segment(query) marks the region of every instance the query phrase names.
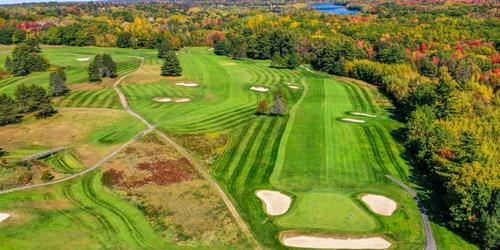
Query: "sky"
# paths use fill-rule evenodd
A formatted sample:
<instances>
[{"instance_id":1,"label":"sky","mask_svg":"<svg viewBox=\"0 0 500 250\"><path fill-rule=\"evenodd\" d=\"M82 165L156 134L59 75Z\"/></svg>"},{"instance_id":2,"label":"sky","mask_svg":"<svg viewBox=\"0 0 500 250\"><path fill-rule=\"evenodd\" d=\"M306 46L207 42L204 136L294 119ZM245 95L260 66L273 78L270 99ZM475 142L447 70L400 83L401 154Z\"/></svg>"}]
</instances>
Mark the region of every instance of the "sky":
<instances>
[{"instance_id":1,"label":"sky","mask_svg":"<svg viewBox=\"0 0 500 250\"><path fill-rule=\"evenodd\" d=\"M77 2L90 1L88 0L0 0L0 4L11 4L24 3L41 2L49 2L53 1L60 2Z\"/></svg>"}]
</instances>

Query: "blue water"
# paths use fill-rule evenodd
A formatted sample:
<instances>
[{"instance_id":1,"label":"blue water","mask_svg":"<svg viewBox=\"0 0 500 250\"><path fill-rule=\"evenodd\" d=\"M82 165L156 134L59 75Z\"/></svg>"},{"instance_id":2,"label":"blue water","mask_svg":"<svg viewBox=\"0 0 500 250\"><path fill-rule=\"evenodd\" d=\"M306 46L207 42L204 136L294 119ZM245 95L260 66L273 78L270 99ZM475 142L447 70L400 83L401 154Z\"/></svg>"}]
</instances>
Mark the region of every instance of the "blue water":
<instances>
[{"instance_id":1,"label":"blue water","mask_svg":"<svg viewBox=\"0 0 500 250\"><path fill-rule=\"evenodd\" d=\"M312 8L320 12L327 13L342 15L345 14L355 14L359 12L358 10L350 10L346 9L344 5L331 4L323 3L318 3L310 5Z\"/></svg>"}]
</instances>

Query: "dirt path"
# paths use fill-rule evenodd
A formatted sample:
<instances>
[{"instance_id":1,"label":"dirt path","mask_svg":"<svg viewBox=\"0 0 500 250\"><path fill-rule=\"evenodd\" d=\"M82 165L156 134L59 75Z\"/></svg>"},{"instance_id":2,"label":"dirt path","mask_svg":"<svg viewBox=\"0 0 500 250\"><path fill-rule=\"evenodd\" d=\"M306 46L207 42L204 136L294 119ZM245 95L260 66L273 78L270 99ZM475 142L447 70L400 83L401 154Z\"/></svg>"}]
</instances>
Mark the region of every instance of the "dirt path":
<instances>
[{"instance_id":1,"label":"dirt path","mask_svg":"<svg viewBox=\"0 0 500 250\"><path fill-rule=\"evenodd\" d=\"M262 249L258 241L254 237L245 221L242 219L231 200L225 193L216 180L208 173L203 165L184 148L161 131L156 129L154 125L149 122L142 116L130 109L127 98L126 97L119 87L119 85L123 79L135 72L142 70L144 58L141 58L141 66L135 71L118 79L113 85L113 88L118 95L121 103L123 107L128 113L142 121L147 126L149 130L155 131L162 139L172 146L184 157L189 161L192 165L212 186L218 193L224 202L228 209L243 232L253 243L257 249Z\"/></svg>"},{"instance_id":2,"label":"dirt path","mask_svg":"<svg viewBox=\"0 0 500 250\"><path fill-rule=\"evenodd\" d=\"M426 245L424 249L425 250L437 250L437 246L434 238L432 232L429 220L428 219L427 212L421 200L418 196L416 192L408 186L399 180L389 175L385 176L400 186L404 189L413 197L417 204L421 217L424 226L424 230L426 235Z\"/></svg>"}]
</instances>

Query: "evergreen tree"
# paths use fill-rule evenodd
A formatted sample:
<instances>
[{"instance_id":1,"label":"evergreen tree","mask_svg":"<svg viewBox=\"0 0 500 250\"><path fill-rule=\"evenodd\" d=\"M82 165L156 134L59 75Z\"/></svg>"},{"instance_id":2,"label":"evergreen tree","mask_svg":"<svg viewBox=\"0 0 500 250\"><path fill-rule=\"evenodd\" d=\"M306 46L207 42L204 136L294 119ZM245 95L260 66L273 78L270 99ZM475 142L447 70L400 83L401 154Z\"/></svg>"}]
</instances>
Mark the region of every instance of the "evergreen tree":
<instances>
[{"instance_id":1,"label":"evergreen tree","mask_svg":"<svg viewBox=\"0 0 500 250\"><path fill-rule=\"evenodd\" d=\"M439 71L438 66L432 62L429 58L425 57L426 58L421 59L418 66L419 66L419 70L422 75L430 77L435 77L438 75Z\"/></svg>"},{"instance_id":2,"label":"evergreen tree","mask_svg":"<svg viewBox=\"0 0 500 250\"><path fill-rule=\"evenodd\" d=\"M40 53L41 51L41 49L39 45L39 40L37 38L33 38L33 37L25 40L25 42L28 48L28 52L31 53L35 52L36 53Z\"/></svg>"},{"instance_id":3,"label":"evergreen tree","mask_svg":"<svg viewBox=\"0 0 500 250\"><path fill-rule=\"evenodd\" d=\"M174 51L171 50L167 52L165 57L164 62L161 68L161 75L164 76L180 76L182 71L182 69L179 61Z\"/></svg>"},{"instance_id":4,"label":"evergreen tree","mask_svg":"<svg viewBox=\"0 0 500 250\"><path fill-rule=\"evenodd\" d=\"M12 54L12 58L9 63L9 71L13 74L17 76L23 76L28 74L34 71L45 71L49 68L49 64L46 58L40 55L27 45L23 44L18 46L13 50Z\"/></svg>"},{"instance_id":5,"label":"evergreen tree","mask_svg":"<svg viewBox=\"0 0 500 250\"><path fill-rule=\"evenodd\" d=\"M11 60L9 56L7 56L5 61L4 68L8 71L12 70L11 69Z\"/></svg>"},{"instance_id":6,"label":"evergreen tree","mask_svg":"<svg viewBox=\"0 0 500 250\"><path fill-rule=\"evenodd\" d=\"M117 39L117 46L121 48L128 48L133 46L132 37L132 33L128 32L122 32L118 34Z\"/></svg>"},{"instance_id":7,"label":"evergreen tree","mask_svg":"<svg viewBox=\"0 0 500 250\"><path fill-rule=\"evenodd\" d=\"M278 68L282 68L286 67L287 62L287 58L282 57L280 53L277 51L276 51L273 56L271 62L271 67Z\"/></svg>"},{"instance_id":8,"label":"evergreen tree","mask_svg":"<svg viewBox=\"0 0 500 250\"><path fill-rule=\"evenodd\" d=\"M300 59L297 53L293 52L287 56L287 68L290 69L294 69L300 65Z\"/></svg>"},{"instance_id":9,"label":"evergreen tree","mask_svg":"<svg viewBox=\"0 0 500 250\"><path fill-rule=\"evenodd\" d=\"M97 54L94 58L94 60L90 62L88 69L88 71L89 81L94 82L100 82L102 77L101 75L100 68L100 56L99 58Z\"/></svg>"},{"instance_id":10,"label":"evergreen tree","mask_svg":"<svg viewBox=\"0 0 500 250\"><path fill-rule=\"evenodd\" d=\"M286 113L287 110L285 105L281 99L281 98L278 94L277 96L276 94L275 99L271 107L270 108L269 113L273 115L278 115L278 116L283 114Z\"/></svg>"},{"instance_id":11,"label":"evergreen tree","mask_svg":"<svg viewBox=\"0 0 500 250\"><path fill-rule=\"evenodd\" d=\"M172 50L172 47L169 41L167 40L165 40L158 44L158 58L165 58L168 51Z\"/></svg>"},{"instance_id":12,"label":"evergreen tree","mask_svg":"<svg viewBox=\"0 0 500 250\"><path fill-rule=\"evenodd\" d=\"M17 86L15 94L16 100L19 108L21 112L25 112L26 113L35 111L39 109L42 104L48 99L46 92L44 88L33 84L31 86L27 86L23 84Z\"/></svg>"},{"instance_id":13,"label":"evergreen tree","mask_svg":"<svg viewBox=\"0 0 500 250\"><path fill-rule=\"evenodd\" d=\"M7 95L3 93L0 93L0 126L18 122L20 121L20 117L17 113L17 111L16 102L11 98Z\"/></svg>"},{"instance_id":14,"label":"evergreen tree","mask_svg":"<svg viewBox=\"0 0 500 250\"><path fill-rule=\"evenodd\" d=\"M113 78L117 76L117 68L116 64L113 60L111 56L107 54L103 54L101 60L102 58L102 62L101 65L106 69L105 72L106 72L104 76L103 74L103 77L106 76Z\"/></svg>"},{"instance_id":15,"label":"evergreen tree","mask_svg":"<svg viewBox=\"0 0 500 250\"><path fill-rule=\"evenodd\" d=\"M53 107L51 103L51 101L46 95L41 101L37 111L35 115L38 118L42 118L49 117L56 113L56 111Z\"/></svg>"},{"instance_id":16,"label":"evergreen tree","mask_svg":"<svg viewBox=\"0 0 500 250\"><path fill-rule=\"evenodd\" d=\"M69 92L69 89L66 87L65 82L66 79L65 74L63 69L59 67L56 71L50 74L49 83L52 94L52 95L57 96L61 96Z\"/></svg>"},{"instance_id":17,"label":"evergreen tree","mask_svg":"<svg viewBox=\"0 0 500 250\"><path fill-rule=\"evenodd\" d=\"M268 103L266 99L262 99L258 104L257 110L256 113L258 115L266 114L269 110L269 108Z\"/></svg>"}]
</instances>

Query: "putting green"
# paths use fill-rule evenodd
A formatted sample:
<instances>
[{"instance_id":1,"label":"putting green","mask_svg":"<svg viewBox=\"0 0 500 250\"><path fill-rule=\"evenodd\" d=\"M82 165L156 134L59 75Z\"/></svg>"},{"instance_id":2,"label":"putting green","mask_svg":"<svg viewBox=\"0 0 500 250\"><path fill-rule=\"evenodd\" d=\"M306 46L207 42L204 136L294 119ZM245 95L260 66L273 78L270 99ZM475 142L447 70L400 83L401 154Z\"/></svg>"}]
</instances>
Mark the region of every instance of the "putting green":
<instances>
[{"instance_id":1,"label":"putting green","mask_svg":"<svg viewBox=\"0 0 500 250\"><path fill-rule=\"evenodd\" d=\"M299 229L323 229L344 232L361 232L372 231L377 227L377 223L375 219L363 209L358 206L350 197L342 194L316 192L318 193L301 193L297 194L297 198L290 211L286 214L278 218L275 222L280 226ZM322 204L318 207L316 204Z\"/></svg>"}]
</instances>

